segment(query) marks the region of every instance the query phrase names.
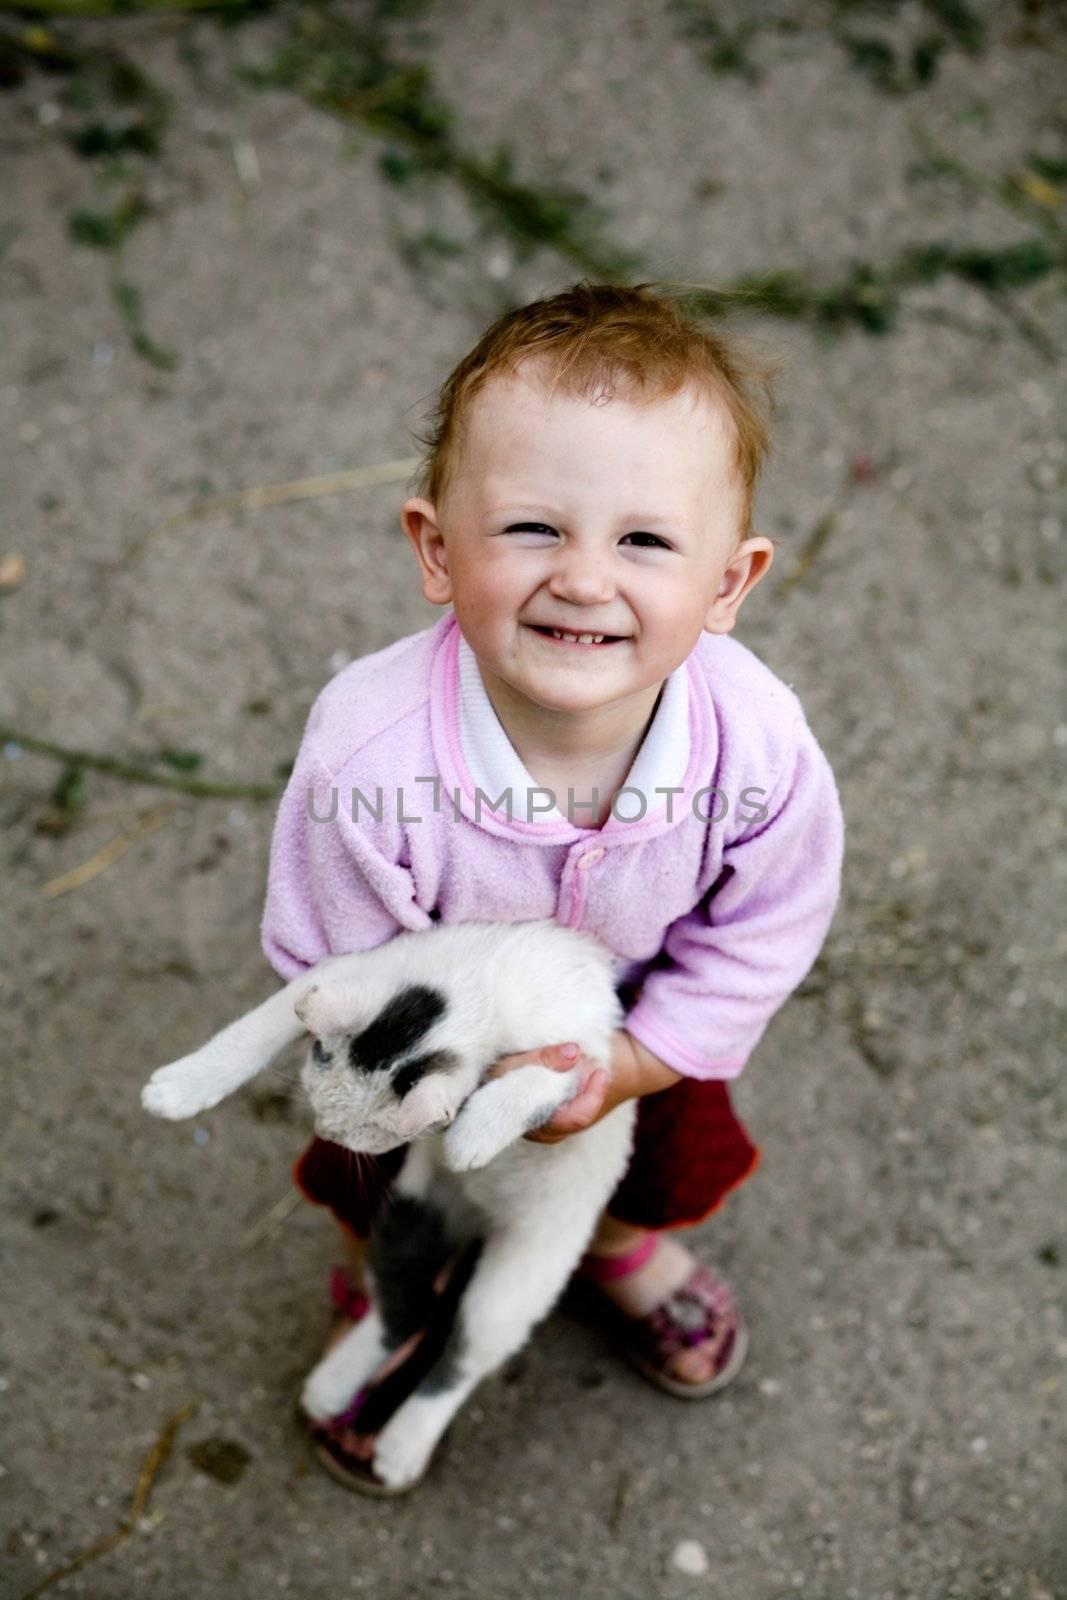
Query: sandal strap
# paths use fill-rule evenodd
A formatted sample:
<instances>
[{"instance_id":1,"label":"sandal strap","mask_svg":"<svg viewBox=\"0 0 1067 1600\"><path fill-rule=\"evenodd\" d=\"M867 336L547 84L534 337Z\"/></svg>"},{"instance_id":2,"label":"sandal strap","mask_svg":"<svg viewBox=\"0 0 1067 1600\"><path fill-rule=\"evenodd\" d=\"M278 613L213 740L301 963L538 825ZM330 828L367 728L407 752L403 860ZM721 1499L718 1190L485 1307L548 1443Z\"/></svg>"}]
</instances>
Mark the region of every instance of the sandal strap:
<instances>
[{"instance_id":1,"label":"sandal strap","mask_svg":"<svg viewBox=\"0 0 1067 1600\"><path fill-rule=\"evenodd\" d=\"M329 1284L330 1299L337 1310L354 1323L359 1322L370 1308L371 1302L367 1293L353 1283L346 1268L341 1265L334 1265L331 1270Z\"/></svg>"},{"instance_id":2,"label":"sandal strap","mask_svg":"<svg viewBox=\"0 0 1067 1600\"><path fill-rule=\"evenodd\" d=\"M582 1275L599 1284L611 1282L640 1269L659 1247L659 1234L649 1231L631 1252L621 1255L611 1255L587 1253L581 1260L579 1268Z\"/></svg>"},{"instance_id":3,"label":"sandal strap","mask_svg":"<svg viewBox=\"0 0 1067 1600\"><path fill-rule=\"evenodd\" d=\"M726 1328L718 1356L717 1368L726 1362L733 1346L738 1324L738 1306L735 1292L729 1283L719 1278L706 1266L698 1264L682 1285L659 1306L635 1324L640 1342L646 1347L648 1359L661 1366L679 1352L716 1338Z\"/></svg>"},{"instance_id":4,"label":"sandal strap","mask_svg":"<svg viewBox=\"0 0 1067 1600\"><path fill-rule=\"evenodd\" d=\"M354 1426L362 1410L370 1392L365 1386L359 1390L345 1409L336 1415L317 1425L317 1430L326 1435L332 1436L342 1433L345 1429Z\"/></svg>"}]
</instances>

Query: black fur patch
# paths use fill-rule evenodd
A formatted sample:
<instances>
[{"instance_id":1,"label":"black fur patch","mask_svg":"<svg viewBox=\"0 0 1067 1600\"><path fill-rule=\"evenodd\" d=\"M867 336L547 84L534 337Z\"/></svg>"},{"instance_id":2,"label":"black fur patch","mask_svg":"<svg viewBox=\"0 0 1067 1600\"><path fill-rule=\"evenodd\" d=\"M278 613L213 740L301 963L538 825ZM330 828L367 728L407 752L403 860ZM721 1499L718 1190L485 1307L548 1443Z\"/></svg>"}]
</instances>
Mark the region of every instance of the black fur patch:
<instances>
[{"instance_id":1,"label":"black fur patch","mask_svg":"<svg viewBox=\"0 0 1067 1600\"><path fill-rule=\"evenodd\" d=\"M483 1241L477 1239L467 1248L454 1267L443 1298L451 1304L452 1310L447 1335L439 1349L436 1359L419 1385L418 1393L425 1395L437 1394L454 1387L459 1378L463 1356L466 1350L466 1340L463 1332L462 1299L479 1262L483 1248Z\"/></svg>"},{"instance_id":2,"label":"black fur patch","mask_svg":"<svg viewBox=\"0 0 1067 1600\"><path fill-rule=\"evenodd\" d=\"M458 1065L458 1059L454 1053L446 1050L438 1050L415 1058L404 1063L395 1073L391 1085L398 1099L403 1099L427 1073L449 1070Z\"/></svg>"},{"instance_id":3,"label":"black fur patch","mask_svg":"<svg viewBox=\"0 0 1067 1600\"><path fill-rule=\"evenodd\" d=\"M444 1291L436 1296L426 1333L407 1360L387 1377L370 1388L359 1414L359 1431L370 1434L380 1431L403 1402L414 1392L433 1394L452 1386L458 1376L457 1359L462 1349L462 1341L456 1331L459 1306L483 1248L480 1241L474 1241L463 1253L455 1264Z\"/></svg>"},{"instance_id":4,"label":"black fur patch","mask_svg":"<svg viewBox=\"0 0 1067 1600\"><path fill-rule=\"evenodd\" d=\"M374 1276L376 1296L388 1347L393 1349L427 1326L437 1302L432 1283L451 1254L442 1213L424 1201L400 1194L388 1198L373 1226L369 1246L369 1260Z\"/></svg>"},{"instance_id":5,"label":"black fur patch","mask_svg":"<svg viewBox=\"0 0 1067 1600\"><path fill-rule=\"evenodd\" d=\"M332 1061L332 1054L326 1050L319 1039L315 1039L312 1046L312 1057L315 1063L320 1066L326 1066Z\"/></svg>"},{"instance_id":6,"label":"black fur patch","mask_svg":"<svg viewBox=\"0 0 1067 1600\"><path fill-rule=\"evenodd\" d=\"M437 1361L419 1386L419 1393L428 1396L442 1393L455 1387L460 1375L462 1359L466 1349L466 1341L462 1328L462 1317L457 1315Z\"/></svg>"},{"instance_id":7,"label":"black fur patch","mask_svg":"<svg viewBox=\"0 0 1067 1600\"><path fill-rule=\"evenodd\" d=\"M385 1070L398 1058L414 1047L446 1010L446 1001L439 992L424 986L410 986L395 996L363 1031L352 1039L349 1048L349 1060L354 1069L367 1071Z\"/></svg>"}]
</instances>

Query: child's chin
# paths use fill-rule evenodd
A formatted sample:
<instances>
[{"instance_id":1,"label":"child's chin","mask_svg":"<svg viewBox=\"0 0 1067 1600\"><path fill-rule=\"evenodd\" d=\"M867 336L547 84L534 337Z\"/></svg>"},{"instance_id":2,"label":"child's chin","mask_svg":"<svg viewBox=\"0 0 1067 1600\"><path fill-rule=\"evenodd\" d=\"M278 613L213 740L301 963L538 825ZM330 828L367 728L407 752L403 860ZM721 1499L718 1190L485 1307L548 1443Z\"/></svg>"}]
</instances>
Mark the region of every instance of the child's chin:
<instances>
[{"instance_id":1,"label":"child's chin","mask_svg":"<svg viewBox=\"0 0 1067 1600\"><path fill-rule=\"evenodd\" d=\"M584 670L563 677L559 675L534 681L527 691L529 698L546 709L566 714L593 711L618 700L633 692L630 686L616 674L590 670L587 680L583 681Z\"/></svg>"}]
</instances>

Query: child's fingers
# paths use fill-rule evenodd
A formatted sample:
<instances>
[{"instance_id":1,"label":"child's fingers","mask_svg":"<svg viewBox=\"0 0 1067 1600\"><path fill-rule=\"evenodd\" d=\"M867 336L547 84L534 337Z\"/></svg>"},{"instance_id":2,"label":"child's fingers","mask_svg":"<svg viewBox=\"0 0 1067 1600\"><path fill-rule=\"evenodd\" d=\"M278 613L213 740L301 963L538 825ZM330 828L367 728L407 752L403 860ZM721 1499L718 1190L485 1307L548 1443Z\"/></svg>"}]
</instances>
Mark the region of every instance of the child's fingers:
<instances>
[{"instance_id":1,"label":"child's fingers","mask_svg":"<svg viewBox=\"0 0 1067 1600\"><path fill-rule=\"evenodd\" d=\"M569 1071L573 1069L581 1056L580 1048L574 1041L544 1048L539 1053L539 1057L542 1064L556 1071Z\"/></svg>"},{"instance_id":2,"label":"child's fingers","mask_svg":"<svg viewBox=\"0 0 1067 1600\"><path fill-rule=\"evenodd\" d=\"M596 1120L603 1105L608 1081L607 1074L601 1070L593 1072L583 1085L578 1094L558 1110L546 1125L546 1131L554 1132L564 1136L583 1130Z\"/></svg>"},{"instance_id":3,"label":"child's fingers","mask_svg":"<svg viewBox=\"0 0 1067 1600\"><path fill-rule=\"evenodd\" d=\"M574 1133L582 1131L597 1120L603 1108L608 1086L608 1074L601 1069L597 1069L591 1074L575 1097L559 1109L543 1127L532 1131L525 1136L535 1142L553 1143Z\"/></svg>"},{"instance_id":4,"label":"child's fingers","mask_svg":"<svg viewBox=\"0 0 1067 1600\"><path fill-rule=\"evenodd\" d=\"M582 1055L577 1043L569 1042L536 1050L505 1056L496 1062L488 1074L490 1078L500 1077L508 1072L525 1066L542 1065L557 1071L571 1071Z\"/></svg>"}]
</instances>

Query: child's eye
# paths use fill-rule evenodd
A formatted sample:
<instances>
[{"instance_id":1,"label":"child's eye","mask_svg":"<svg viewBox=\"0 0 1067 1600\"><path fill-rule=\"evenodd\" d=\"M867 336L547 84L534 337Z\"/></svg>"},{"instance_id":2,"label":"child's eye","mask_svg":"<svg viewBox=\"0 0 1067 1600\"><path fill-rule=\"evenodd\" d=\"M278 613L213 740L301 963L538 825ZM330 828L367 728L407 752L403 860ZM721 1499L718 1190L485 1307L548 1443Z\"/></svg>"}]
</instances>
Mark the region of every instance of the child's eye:
<instances>
[{"instance_id":1,"label":"child's eye","mask_svg":"<svg viewBox=\"0 0 1067 1600\"><path fill-rule=\"evenodd\" d=\"M638 548L656 548L671 549L670 544L660 536L644 531L635 531L624 536L623 542L630 541Z\"/></svg>"},{"instance_id":2,"label":"child's eye","mask_svg":"<svg viewBox=\"0 0 1067 1600\"><path fill-rule=\"evenodd\" d=\"M555 537L555 530L547 525L534 522L529 523L515 524L508 526L504 531L508 533L523 533Z\"/></svg>"}]
</instances>

